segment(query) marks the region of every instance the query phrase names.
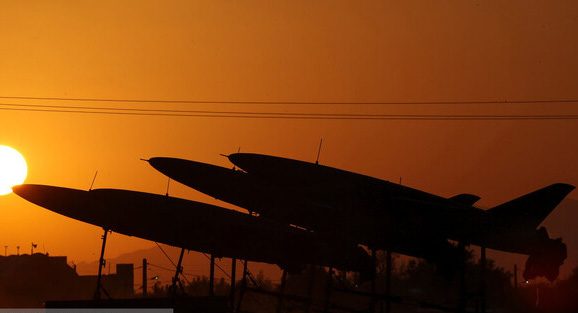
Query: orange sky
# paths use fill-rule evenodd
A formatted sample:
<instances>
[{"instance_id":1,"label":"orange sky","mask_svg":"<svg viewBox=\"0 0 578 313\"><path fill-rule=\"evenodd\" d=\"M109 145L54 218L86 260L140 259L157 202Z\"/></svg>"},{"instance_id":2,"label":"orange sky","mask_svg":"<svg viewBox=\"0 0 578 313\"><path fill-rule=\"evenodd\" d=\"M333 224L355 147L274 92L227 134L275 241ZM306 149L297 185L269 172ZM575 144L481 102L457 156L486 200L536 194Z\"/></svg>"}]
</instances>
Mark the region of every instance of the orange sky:
<instances>
[{"instance_id":1,"label":"orange sky","mask_svg":"<svg viewBox=\"0 0 578 313\"><path fill-rule=\"evenodd\" d=\"M0 1L0 96L96 98L287 101L421 101L578 99L578 3L571 1L375 1L138 1ZM138 158L170 155L229 167L226 159L218 155L242 150L314 161L320 137L324 140L320 163L395 181L402 175L404 184L447 197L464 192L481 195L480 205L489 207L557 181L578 185L577 121L322 121L120 116L84 114L0 111L0 144L11 146L22 152L30 167L27 182L88 189L95 171L100 171L94 188L106 187L165 193L166 179ZM99 255L100 229L63 217L30 204L14 195L0 197L1 214L0 245L9 246L9 254L19 244L26 253L32 241L52 254L68 255L75 261L91 261ZM243 105L198 105L134 104L140 108L404 114L578 114L576 103L519 105ZM153 245L147 241L115 235L106 252L111 256ZM1 103L112 106L128 107L128 104L0 100ZM171 195L217 203L176 183L171 186Z\"/></svg>"}]
</instances>

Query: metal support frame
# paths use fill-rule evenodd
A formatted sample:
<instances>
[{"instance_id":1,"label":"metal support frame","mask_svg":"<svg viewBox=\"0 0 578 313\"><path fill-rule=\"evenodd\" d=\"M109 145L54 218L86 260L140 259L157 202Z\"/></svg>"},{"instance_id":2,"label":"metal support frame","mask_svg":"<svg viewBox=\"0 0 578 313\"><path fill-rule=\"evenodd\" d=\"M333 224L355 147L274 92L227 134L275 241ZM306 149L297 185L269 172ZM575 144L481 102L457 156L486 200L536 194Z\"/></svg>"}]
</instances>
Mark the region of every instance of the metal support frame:
<instances>
[{"instance_id":1,"label":"metal support frame","mask_svg":"<svg viewBox=\"0 0 578 313\"><path fill-rule=\"evenodd\" d=\"M316 271L317 267L314 265L310 265L310 278L307 291L307 298L309 301L305 304L304 311L306 313L308 313L310 309L311 303L313 302L312 299L313 288L315 279Z\"/></svg>"},{"instance_id":2,"label":"metal support frame","mask_svg":"<svg viewBox=\"0 0 578 313\"><path fill-rule=\"evenodd\" d=\"M209 296L212 297L214 296L214 274L215 262L215 258L213 254L211 254L210 261L210 265L209 284Z\"/></svg>"},{"instance_id":3,"label":"metal support frame","mask_svg":"<svg viewBox=\"0 0 578 313\"><path fill-rule=\"evenodd\" d=\"M231 273L230 292L230 303L231 309L234 313L235 301L235 294L236 274L236 264L237 260L236 258L232 258Z\"/></svg>"},{"instance_id":4,"label":"metal support frame","mask_svg":"<svg viewBox=\"0 0 578 313\"><path fill-rule=\"evenodd\" d=\"M99 266L97 280L96 289L94 295L94 300L96 301L100 300L101 294L101 290L104 291L105 295L110 298L110 297L106 291L101 284L102 270L105 265L104 253L105 251L107 237L109 230L103 227L104 233L102 237L102 244L100 256L99 261Z\"/></svg>"},{"instance_id":5,"label":"metal support frame","mask_svg":"<svg viewBox=\"0 0 578 313\"><path fill-rule=\"evenodd\" d=\"M517 290L518 286L518 273L517 264L514 264L514 289Z\"/></svg>"},{"instance_id":6,"label":"metal support frame","mask_svg":"<svg viewBox=\"0 0 578 313\"><path fill-rule=\"evenodd\" d=\"M332 292L333 286L333 278L332 280L333 273L333 269L334 268L330 267L328 273L327 289L325 298L324 305L323 313L328 313L330 304L330 300Z\"/></svg>"},{"instance_id":7,"label":"metal support frame","mask_svg":"<svg viewBox=\"0 0 578 313\"><path fill-rule=\"evenodd\" d=\"M391 250L387 250L386 253L386 277L385 294L386 298L385 305L385 313L389 313L391 308L391 284L392 262L392 255Z\"/></svg>"},{"instance_id":8,"label":"metal support frame","mask_svg":"<svg viewBox=\"0 0 578 313\"><path fill-rule=\"evenodd\" d=\"M284 295L286 283L287 273L288 272L284 269L283 269L281 281L280 290L278 298L278 302L276 308L276 312L279 313L281 312L281 309L283 305Z\"/></svg>"},{"instance_id":9,"label":"metal support frame","mask_svg":"<svg viewBox=\"0 0 578 313\"><path fill-rule=\"evenodd\" d=\"M376 302L377 302L375 297L371 297L369 305L368 312L374 312L375 310ZM375 295L376 293L376 286L377 274L376 274L371 281L371 288L370 293ZM377 267L377 259L376 250L372 248L371 253L371 257L375 270Z\"/></svg>"},{"instance_id":10,"label":"metal support frame","mask_svg":"<svg viewBox=\"0 0 578 313\"><path fill-rule=\"evenodd\" d=\"M480 291L481 305L481 311L482 313L486 313L486 274L487 270L486 261L486 248L483 246L481 246L481 258L480 263L481 269Z\"/></svg>"},{"instance_id":11,"label":"metal support frame","mask_svg":"<svg viewBox=\"0 0 578 313\"><path fill-rule=\"evenodd\" d=\"M466 278L465 279L466 273L466 262L465 245L459 241L458 245L459 255L459 268L460 266L459 275L459 280L458 284L459 286L459 290L458 294L459 296L457 310L458 313L466 312L467 301Z\"/></svg>"},{"instance_id":12,"label":"metal support frame","mask_svg":"<svg viewBox=\"0 0 578 313\"><path fill-rule=\"evenodd\" d=\"M142 285L143 291L142 295L144 299L145 298L148 296L148 282L147 271L148 263L146 258L145 257L142 261Z\"/></svg>"},{"instance_id":13,"label":"metal support frame","mask_svg":"<svg viewBox=\"0 0 578 313\"><path fill-rule=\"evenodd\" d=\"M177 292L177 284L178 284L184 294L184 289L180 281L180 277L179 277L182 273L183 271L182 262L184 254L185 248L182 248L176 268L175 276L173 278L171 287L170 292L172 297L176 296Z\"/></svg>"},{"instance_id":14,"label":"metal support frame","mask_svg":"<svg viewBox=\"0 0 578 313\"><path fill-rule=\"evenodd\" d=\"M236 306L234 312L238 313L240 312L242 300L244 296L247 286L246 287L247 281L248 263L246 259L245 259L243 263L243 272L241 282L241 287L238 301Z\"/></svg>"}]
</instances>

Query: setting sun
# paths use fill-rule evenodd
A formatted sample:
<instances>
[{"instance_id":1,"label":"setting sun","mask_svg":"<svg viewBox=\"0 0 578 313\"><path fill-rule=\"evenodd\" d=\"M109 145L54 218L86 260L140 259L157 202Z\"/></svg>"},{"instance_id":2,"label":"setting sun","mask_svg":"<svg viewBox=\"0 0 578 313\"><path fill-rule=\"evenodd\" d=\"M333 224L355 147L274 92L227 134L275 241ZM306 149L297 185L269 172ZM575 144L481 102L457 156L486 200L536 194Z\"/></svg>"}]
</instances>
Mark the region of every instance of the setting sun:
<instances>
[{"instance_id":1,"label":"setting sun","mask_svg":"<svg viewBox=\"0 0 578 313\"><path fill-rule=\"evenodd\" d=\"M16 150L7 146L0 146L0 195L5 195L11 192L11 187L23 183L27 175L27 167L26 162L22 155Z\"/></svg>"}]
</instances>

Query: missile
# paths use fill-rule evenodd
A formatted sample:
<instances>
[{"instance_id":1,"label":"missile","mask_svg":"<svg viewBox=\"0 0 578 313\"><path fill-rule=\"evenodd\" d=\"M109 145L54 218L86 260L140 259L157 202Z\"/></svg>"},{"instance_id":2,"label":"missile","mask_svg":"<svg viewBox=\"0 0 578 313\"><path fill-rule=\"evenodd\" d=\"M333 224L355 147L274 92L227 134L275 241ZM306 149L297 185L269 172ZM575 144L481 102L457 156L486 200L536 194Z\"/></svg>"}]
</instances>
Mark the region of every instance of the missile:
<instances>
[{"instance_id":1,"label":"missile","mask_svg":"<svg viewBox=\"0 0 578 313\"><path fill-rule=\"evenodd\" d=\"M299 181L301 183L309 181L318 182L330 182L334 184L340 181L367 183L367 180L374 181L378 181L377 179L367 176L323 165L292 159L267 155L250 153L235 153L227 156L231 163L245 171L253 175L269 179L282 179Z\"/></svg>"},{"instance_id":2,"label":"missile","mask_svg":"<svg viewBox=\"0 0 578 313\"><path fill-rule=\"evenodd\" d=\"M274 196L280 194L268 184L264 184L256 180L251 176L241 171L194 161L175 158L161 157L155 157L148 160L149 164L154 168L168 177L189 187L220 200L236 205L251 211L260 211L254 209L261 206L270 201L279 202L279 198Z\"/></svg>"},{"instance_id":3,"label":"missile","mask_svg":"<svg viewBox=\"0 0 578 313\"><path fill-rule=\"evenodd\" d=\"M370 275L374 266L366 251L356 245L349 245L324 238L314 233L239 212L208 204L161 195L118 189L96 189L88 191L45 185L25 184L13 187L14 193L28 201L59 214L129 236L134 236L174 246L211 254L217 257L233 257L252 261L276 264L285 269L296 270L307 264L313 264L332 267L343 270L356 271Z\"/></svg>"},{"instance_id":4,"label":"missile","mask_svg":"<svg viewBox=\"0 0 578 313\"><path fill-rule=\"evenodd\" d=\"M268 181L242 171L189 160L165 157L154 157L147 160L151 166L171 179L217 199L240 207L252 212L257 212L263 217L283 223L294 223L306 228L313 225L319 226L320 222L325 219L321 216L329 213L312 207L310 202L287 189L282 182Z\"/></svg>"}]
</instances>

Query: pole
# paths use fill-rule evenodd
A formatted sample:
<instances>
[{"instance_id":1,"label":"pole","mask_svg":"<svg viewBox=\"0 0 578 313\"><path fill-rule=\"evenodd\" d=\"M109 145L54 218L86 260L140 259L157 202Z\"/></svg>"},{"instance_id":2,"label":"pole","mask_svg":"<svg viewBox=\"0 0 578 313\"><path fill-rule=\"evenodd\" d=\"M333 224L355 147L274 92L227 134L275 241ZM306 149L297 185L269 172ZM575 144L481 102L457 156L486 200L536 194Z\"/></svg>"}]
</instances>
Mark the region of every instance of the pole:
<instances>
[{"instance_id":1,"label":"pole","mask_svg":"<svg viewBox=\"0 0 578 313\"><path fill-rule=\"evenodd\" d=\"M280 313L283 303L284 294L286 281L287 273L285 269L283 269L282 275L280 288L280 292L278 297L278 301L276 309L276 313Z\"/></svg>"},{"instance_id":2,"label":"pole","mask_svg":"<svg viewBox=\"0 0 578 313\"><path fill-rule=\"evenodd\" d=\"M385 312L388 313L390 312L391 287L391 283L392 261L392 255L391 250L387 250L386 253L386 281L385 292L386 296L385 307Z\"/></svg>"},{"instance_id":3,"label":"pole","mask_svg":"<svg viewBox=\"0 0 578 313\"><path fill-rule=\"evenodd\" d=\"M332 292L333 286L333 282L332 277L333 273L333 269L334 268L330 267L328 273L328 277L326 295L324 305L323 313L327 313L329 312L330 300Z\"/></svg>"},{"instance_id":4,"label":"pole","mask_svg":"<svg viewBox=\"0 0 578 313\"><path fill-rule=\"evenodd\" d=\"M376 286L377 274L376 274L371 281L371 293L372 295L368 311L372 313L375 312L376 296ZM371 252L371 256L374 268L375 270L377 267L377 263L376 250L372 248Z\"/></svg>"},{"instance_id":5,"label":"pole","mask_svg":"<svg viewBox=\"0 0 578 313\"><path fill-rule=\"evenodd\" d=\"M459 276L459 296L457 312L465 312L467 303L466 287L465 270L466 266L465 253L465 245L459 241L458 245L459 253L460 278Z\"/></svg>"},{"instance_id":6,"label":"pole","mask_svg":"<svg viewBox=\"0 0 578 313\"><path fill-rule=\"evenodd\" d=\"M306 304L304 312L307 313L309 312L312 301L312 296L314 284L315 277L317 270L315 269L317 269L315 265L310 265L310 276L311 274L307 291L307 298L308 302Z\"/></svg>"},{"instance_id":7,"label":"pole","mask_svg":"<svg viewBox=\"0 0 578 313\"><path fill-rule=\"evenodd\" d=\"M149 295L147 295L148 291L148 287L147 268L147 264L148 266L147 260L145 257L142 261L142 278L143 284L142 282L143 294L143 298L145 298Z\"/></svg>"},{"instance_id":8,"label":"pole","mask_svg":"<svg viewBox=\"0 0 578 313\"><path fill-rule=\"evenodd\" d=\"M236 258L232 258L231 278L230 289L230 299L231 311L234 312L235 299L235 295L236 271L236 264L237 260Z\"/></svg>"},{"instance_id":9,"label":"pole","mask_svg":"<svg viewBox=\"0 0 578 313\"><path fill-rule=\"evenodd\" d=\"M212 297L214 296L214 274L215 258L213 254L211 254L210 261L210 268L209 287L209 296Z\"/></svg>"},{"instance_id":10,"label":"pole","mask_svg":"<svg viewBox=\"0 0 578 313\"><path fill-rule=\"evenodd\" d=\"M245 292L246 286L246 278L248 270L248 263L246 259L245 259L243 263L243 273L241 281L241 288L239 297L236 308L234 312L238 313L240 312L242 300Z\"/></svg>"},{"instance_id":11,"label":"pole","mask_svg":"<svg viewBox=\"0 0 578 313\"><path fill-rule=\"evenodd\" d=\"M105 264L104 254L105 250L107 237L108 233L108 229L104 229L104 233L102 237L102 244L100 256L99 261L99 266L97 280L96 290L94 295L94 299L98 301L100 298L100 292L102 287L101 283L102 269Z\"/></svg>"},{"instance_id":12,"label":"pole","mask_svg":"<svg viewBox=\"0 0 578 313\"><path fill-rule=\"evenodd\" d=\"M486 248L483 246L481 246L481 277L481 288L480 292L481 298L481 311L482 313L486 313Z\"/></svg>"},{"instance_id":13,"label":"pole","mask_svg":"<svg viewBox=\"0 0 578 313\"><path fill-rule=\"evenodd\" d=\"M182 248L181 251L176 269L175 275L172 282L171 290L172 296L176 296L177 292L177 283L181 284L180 283L180 279L179 276L182 272L183 271L182 264L185 248Z\"/></svg>"},{"instance_id":14,"label":"pole","mask_svg":"<svg viewBox=\"0 0 578 313\"><path fill-rule=\"evenodd\" d=\"M516 289L517 291L518 285L518 278L517 276L518 272L517 268L517 264L514 264L514 289Z\"/></svg>"}]
</instances>

